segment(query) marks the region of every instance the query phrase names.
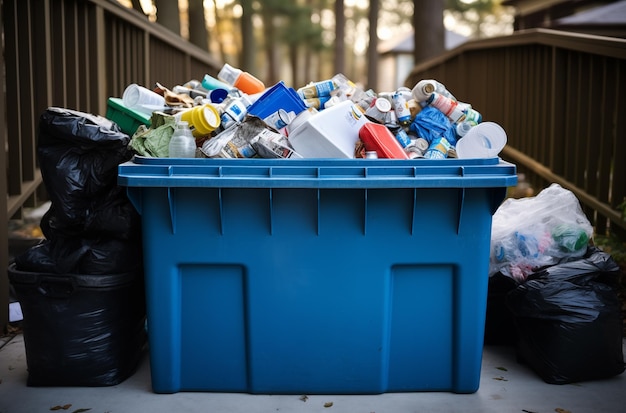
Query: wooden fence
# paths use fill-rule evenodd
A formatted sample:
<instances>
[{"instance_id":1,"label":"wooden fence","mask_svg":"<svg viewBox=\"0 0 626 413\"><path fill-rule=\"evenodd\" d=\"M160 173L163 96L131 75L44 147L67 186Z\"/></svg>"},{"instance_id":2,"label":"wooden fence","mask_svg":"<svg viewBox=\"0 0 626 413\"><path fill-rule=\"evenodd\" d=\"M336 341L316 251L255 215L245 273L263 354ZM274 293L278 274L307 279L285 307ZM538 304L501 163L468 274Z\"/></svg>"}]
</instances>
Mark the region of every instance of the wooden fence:
<instances>
[{"instance_id":1,"label":"wooden fence","mask_svg":"<svg viewBox=\"0 0 626 413\"><path fill-rule=\"evenodd\" d=\"M626 240L626 220L623 214L626 196L626 129L623 124L626 113L626 40L540 29L534 29L503 37L470 42L415 67L406 80L406 86L411 87L422 79L434 78L445 84L459 100L470 103L483 115L483 119L499 123L507 133L509 142L500 156L516 164L537 192L553 183L557 183L573 192L579 199L587 216L591 220L597 234L615 233Z\"/></svg>"},{"instance_id":2,"label":"wooden fence","mask_svg":"<svg viewBox=\"0 0 626 413\"><path fill-rule=\"evenodd\" d=\"M7 193L6 202L0 202L0 268L6 269L8 265L8 220L20 217L24 207L36 206L44 194L36 153L37 126L40 115L47 107L57 106L105 116L108 97L120 97L126 86L133 82L150 87L157 81L169 87L191 79L201 79L206 73L215 76L222 65L207 53L164 28L148 21L146 17L115 2L103 0L1 0L0 28L4 39L2 61L4 93L0 102L0 145L5 150L0 165L0 193ZM5 329L7 318L8 283L5 270L0 270L0 332Z\"/></svg>"}]
</instances>

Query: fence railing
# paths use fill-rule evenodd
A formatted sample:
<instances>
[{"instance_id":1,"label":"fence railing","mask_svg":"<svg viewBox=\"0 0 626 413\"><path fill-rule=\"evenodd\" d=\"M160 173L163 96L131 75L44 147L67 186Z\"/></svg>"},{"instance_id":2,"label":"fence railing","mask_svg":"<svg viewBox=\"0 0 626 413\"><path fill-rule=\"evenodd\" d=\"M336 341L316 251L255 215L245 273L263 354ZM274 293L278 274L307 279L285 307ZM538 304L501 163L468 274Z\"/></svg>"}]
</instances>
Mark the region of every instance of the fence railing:
<instances>
[{"instance_id":1,"label":"fence railing","mask_svg":"<svg viewBox=\"0 0 626 413\"><path fill-rule=\"evenodd\" d=\"M470 103L483 115L483 119L499 123L507 131L508 143L501 155L505 159L515 163L537 192L554 182L572 191L579 199L587 216L591 220L597 234L615 233L622 237L626 234L626 220L622 214L626 197L626 129L623 125L626 117L626 40L539 29L535 29L503 37L469 42L438 57L415 67L405 82L409 88L422 79L434 78L445 84L459 100Z\"/></svg>"},{"instance_id":2,"label":"fence railing","mask_svg":"<svg viewBox=\"0 0 626 413\"><path fill-rule=\"evenodd\" d=\"M108 97L120 97L127 84L136 83L150 87L157 81L169 87L191 79L201 79L204 74L216 74L222 65L206 52L194 46L166 29L150 22L139 13L122 7L116 2L101 0L1 0L0 23L4 41L2 59L4 93L0 102L0 114L1 118L0 143L4 156L0 157L0 193L7 193L6 202L0 202L0 269L8 267L8 220L19 217L24 206L36 206L44 194L42 180L37 163L36 144L39 117L47 107L57 106L105 116ZM7 313L8 283L4 270L0 270L0 333L6 327Z\"/></svg>"}]
</instances>

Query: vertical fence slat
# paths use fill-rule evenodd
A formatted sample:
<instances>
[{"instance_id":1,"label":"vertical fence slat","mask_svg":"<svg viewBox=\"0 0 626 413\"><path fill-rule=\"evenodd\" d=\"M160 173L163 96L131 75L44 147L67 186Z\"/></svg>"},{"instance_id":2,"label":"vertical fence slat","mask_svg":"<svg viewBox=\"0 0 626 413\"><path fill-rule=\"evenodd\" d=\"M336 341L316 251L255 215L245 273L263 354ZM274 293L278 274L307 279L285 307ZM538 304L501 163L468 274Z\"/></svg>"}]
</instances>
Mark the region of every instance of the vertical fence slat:
<instances>
[{"instance_id":1,"label":"vertical fence slat","mask_svg":"<svg viewBox=\"0 0 626 413\"><path fill-rule=\"evenodd\" d=\"M8 320L9 286L8 277L0 277L0 332L4 333ZM7 142L7 128L0 128L0 148L2 148L2 157L0 157L0 193L7 193L8 166L5 160L5 149ZM9 264L8 253L9 255L8 236L0 236L0 268L7 268ZM0 234L8 234L8 203L4 202L0 202ZM5 111L7 100L6 92L0 99L0 124L6 125L7 121ZM4 33L5 27L5 8L10 10L5 1L0 7L0 33ZM5 57L6 49L5 47L5 53L0 54L0 63L1 67L6 67ZM0 77L0 87L7 87L4 77ZM5 36L5 43L7 40L7 36Z\"/></svg>"}]
</instances>

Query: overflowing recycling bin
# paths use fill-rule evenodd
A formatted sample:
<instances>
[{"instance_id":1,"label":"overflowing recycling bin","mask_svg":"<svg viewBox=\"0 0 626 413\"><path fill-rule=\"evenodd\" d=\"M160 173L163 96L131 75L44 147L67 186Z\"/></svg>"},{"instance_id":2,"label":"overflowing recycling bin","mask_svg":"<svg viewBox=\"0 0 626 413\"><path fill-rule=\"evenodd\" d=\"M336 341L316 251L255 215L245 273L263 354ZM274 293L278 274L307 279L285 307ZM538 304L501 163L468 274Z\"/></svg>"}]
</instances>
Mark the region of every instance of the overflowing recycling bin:
<instances>
[{"instance_id":1,"label":"overflowing recycling bin","mask_svg":"<svg viewBox=\"0 0 626 413\"><path fill-rule=\"evenodd\" d=\"M172 87L128 85L125 106L132 111L150 113L150 125L139 125L129 144L136 156L118 167L118 181L141 216L142 223L152 387L155 392L218 391L275 394L366 394L407 391L475 392L479 387L485 317L492 215L517 179L515 166L497 157L507 140L503 129L449 93L441 83L428 79L413 88L384 93L363 90L341 74L294 89L281 82L267 88L251 75L226 65L219 74ZM457 144L467 138L465 149Z\"/></svg>"}]
</instances>

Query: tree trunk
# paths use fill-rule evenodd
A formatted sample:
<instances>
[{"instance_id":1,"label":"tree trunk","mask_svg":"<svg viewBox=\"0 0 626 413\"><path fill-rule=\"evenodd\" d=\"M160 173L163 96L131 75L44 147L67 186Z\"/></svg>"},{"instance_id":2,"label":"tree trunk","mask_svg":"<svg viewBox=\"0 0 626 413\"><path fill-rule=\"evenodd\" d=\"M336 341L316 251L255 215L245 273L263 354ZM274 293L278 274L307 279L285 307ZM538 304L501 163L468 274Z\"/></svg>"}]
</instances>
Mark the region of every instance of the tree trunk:
<instances>
[{"instance_id":1,"label":"tree trunk","mask_svg":"<svg viewBox=\"0 0 626 413\"><path fill-rule=\"evenodd\" d=\"M155 5L157 9L157 23L158 23L167 28L176 34L180 36L180 14L177 1L167 0L154 0Z\"/></svg>"},{"instance_id":2,"label":"tree trunk","mask_svg":"<svg viewBox=\"0 0 626 413\"><path fill-rule=\"evenodd\" d=\"M345 25L344 2L343 0L335 0L335 64L334 69L335 73L345 73Z\"/></svg>"},{"instance_id":3,"label":"tree trunk","mask_svg":"<svg viewBox=\"0 0 626 413\"><path fill-rule=\"evenodd\" d=\"M253 73L257 72L255 65L256 46L255 42L252 18L253 15L252 0L241 0L242 13L241 22L242 49L241 62L241 69L248 72Z\"/></svg>"},{"instance_id":4,"label":"tree trunk","mask_svg":"<svg viewBox=\"0 0 626 413\"><path fill-rule=\"evenodd\" d=\"M217 38L217 42L219 49L219 54L222 62L226 62L226 55L223 44L222 39L222 32L220 22L222 18L220 15L216 0L213 0L214 9L215 17L215 27Z\"/></svg>"},{"instance_id":5,"label":"tree trunk","mask_svg":"<svg viewBox=\"0 0 626 413\"><path fill-rule=\"evenodd\" d=\"M263 10L263 30L265 37L264 41L267 63L267 74L266 78L267 84L273 84L277 82L278 77L277 62L275 50L276 50L275 37L276 39L273 18L273 13L267 10Z\"/></svg>"},{"instance_id":6,"label":"tree trunk","mask_svg":"<svg viewBox=\"0 0 626 413\"><path fill-rule=\"evenodd\" d=\"M208 31L206 26L204 10L203 0L189 0L188 3L189 27L189 41L204 50L208 51Z\"/></svg>"},{"instance_id":7,"label":"tree trunk","mask_svg":"<svg viewBox=\"0 0 626 413\"><path fill-rule=\"evenodd\" d=\"M143 8L141 7L140 0L132 0L131 3L132 3L132 7L133 9L138 11L144 15L145 15Z\"/></svg>"},{"instance_id":8,"label":"tree trunk","mask_svg":"<svg viewBox=\"0 0 626 413\"><path fill-rule=\"evenodd\" d=\"M369 40L367 56L367 88L371 88L374 90L378 90L378 53L377 49L378 43L377 28L378 22L379 6L380 8L379 0L369 0Z\"/></svg>"},{"instance_id":9,"label":"tree trunk","mask_svg":"<svg viewBox=\"0 0 626 413\"><path fill-rule=\"evenodd\" d=\"M418 64L425 59L435 56L444 52L445 50L444 26L443 22L444 0L414 0L413 26L414 28L414 64Z\"/></svg>"}]
</instances>

